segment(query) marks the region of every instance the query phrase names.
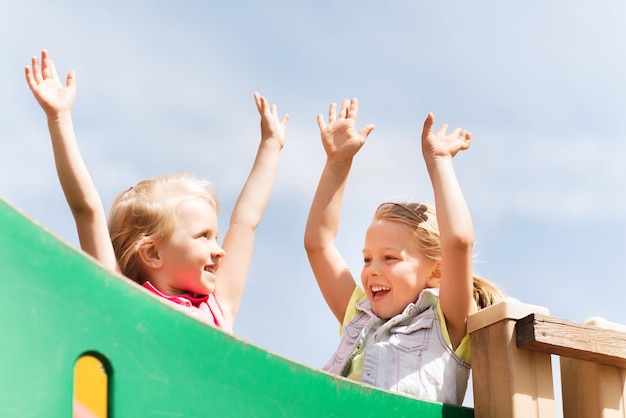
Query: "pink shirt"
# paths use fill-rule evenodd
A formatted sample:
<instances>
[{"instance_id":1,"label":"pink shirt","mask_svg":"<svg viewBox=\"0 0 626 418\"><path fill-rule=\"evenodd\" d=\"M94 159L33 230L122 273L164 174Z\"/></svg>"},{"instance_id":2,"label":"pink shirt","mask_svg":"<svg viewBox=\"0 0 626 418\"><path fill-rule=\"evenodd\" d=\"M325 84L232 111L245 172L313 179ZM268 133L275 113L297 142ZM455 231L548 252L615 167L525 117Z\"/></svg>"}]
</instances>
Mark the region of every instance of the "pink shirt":
<instances>
[{"instance_id":1,"label":"pink shirt","mask_svg":"<svg viewBox=\"0 0 626 418\"><path fill-rule=\"evenodd\" d=\"M155 288L149 281L143 283L143 287L155 294L177 305L184 307L184 311L204 322L229 333L232 333L232 326L228 324L224 316L214 293L204 296L200 296L190 293L175 296L166 294Z\"/></svg>"}]
</instances>

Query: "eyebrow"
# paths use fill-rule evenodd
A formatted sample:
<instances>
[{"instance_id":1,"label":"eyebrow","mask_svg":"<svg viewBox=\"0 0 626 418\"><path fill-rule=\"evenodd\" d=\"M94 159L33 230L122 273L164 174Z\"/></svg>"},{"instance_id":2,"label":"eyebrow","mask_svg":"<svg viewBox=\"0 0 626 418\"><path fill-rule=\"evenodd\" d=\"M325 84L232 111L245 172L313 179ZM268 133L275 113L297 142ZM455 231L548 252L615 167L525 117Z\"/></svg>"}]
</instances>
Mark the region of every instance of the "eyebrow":
<instances>
[{"instance_id":1,"label":"eyebrow","mask_svg":"<svg viewBox=\"0 0 626 418\"><path fill-rule=\"evenodd\" d=\"M380 250L385 251L393 251L402 252L406 250L402 248L392 247L385 247ZM365 247L364 249L363 247L362 252L368 251L370 252L373 250L367 250Z\"/></svg>"}]
</instances>

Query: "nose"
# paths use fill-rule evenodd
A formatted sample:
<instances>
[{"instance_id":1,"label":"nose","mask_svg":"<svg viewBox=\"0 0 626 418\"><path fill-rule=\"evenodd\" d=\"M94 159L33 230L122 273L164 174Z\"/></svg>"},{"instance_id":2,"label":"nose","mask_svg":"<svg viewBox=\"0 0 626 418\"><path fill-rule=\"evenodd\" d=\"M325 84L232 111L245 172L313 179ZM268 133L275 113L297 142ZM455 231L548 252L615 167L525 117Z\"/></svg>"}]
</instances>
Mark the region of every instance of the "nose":
<instances>
[{"instance_id":1,"label":"nose","mask_svg":"<svg viewBox=\"0 0 626 418\"><path fill-rule=\"evenodd\" d=\"M216 245L212 252L212 256L215 258L223 258L225 254L225 250L221 247L222 246Z\"/></svg>"},{"instance_id":2,"label":"nose","mask_svg":"<svg viewBox=\"0 0 626 418\"><path fill-rule=\"evenodd\" d=\"M369 277L375 277L379 276L380 272L379 266L377 265L379 264L374 261L372 261L368 264L364 265L363 270L364 273Z\"/></svg>"}]
</instances>

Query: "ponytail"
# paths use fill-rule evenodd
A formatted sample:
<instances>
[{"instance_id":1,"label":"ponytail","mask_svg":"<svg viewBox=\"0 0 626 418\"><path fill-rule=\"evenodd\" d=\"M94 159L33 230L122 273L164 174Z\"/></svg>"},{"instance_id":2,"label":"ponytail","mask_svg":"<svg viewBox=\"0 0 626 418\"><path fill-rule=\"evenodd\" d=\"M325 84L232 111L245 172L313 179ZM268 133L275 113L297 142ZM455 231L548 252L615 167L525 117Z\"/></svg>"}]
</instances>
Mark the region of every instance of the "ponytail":
<instances>
[{"instance_id":1,"label":"ponytail","mask_svg":"<svg viewBox=\"0 0 626 418\"><path fill-rule=\"evenodd\" d=\"M492 283L485 279L477 275L473 275L473 296L479 310L488 307L505 298L505 293L499 289Z\"/></svg>"}]
</instances>

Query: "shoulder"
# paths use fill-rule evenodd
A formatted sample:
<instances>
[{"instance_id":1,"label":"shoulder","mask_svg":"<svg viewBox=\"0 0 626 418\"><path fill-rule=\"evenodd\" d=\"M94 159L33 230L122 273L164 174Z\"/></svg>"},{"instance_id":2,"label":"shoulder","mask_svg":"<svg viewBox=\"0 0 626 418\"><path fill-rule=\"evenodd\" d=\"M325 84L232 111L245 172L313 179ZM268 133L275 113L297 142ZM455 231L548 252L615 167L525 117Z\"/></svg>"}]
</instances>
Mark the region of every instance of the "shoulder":
<instances>
[{"instance_id":1,"label":"shoulder","mask_svg":"<svg viewBox=\"0 0 626 418\"><path fill-rule=\"evenodd\" d=\"M355 286L355 288L348 303L344 317L341 327L342 328L349 324L357 315L359 313L359 309L357 307L357 303L367 298L364 292L359 286Z\"/></svg>"}]
</instances>

